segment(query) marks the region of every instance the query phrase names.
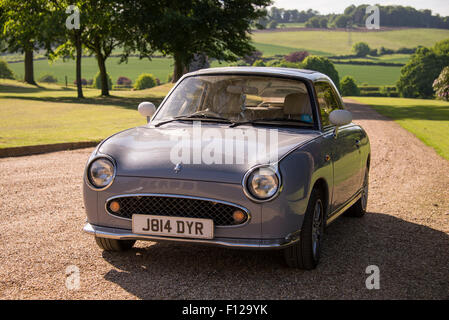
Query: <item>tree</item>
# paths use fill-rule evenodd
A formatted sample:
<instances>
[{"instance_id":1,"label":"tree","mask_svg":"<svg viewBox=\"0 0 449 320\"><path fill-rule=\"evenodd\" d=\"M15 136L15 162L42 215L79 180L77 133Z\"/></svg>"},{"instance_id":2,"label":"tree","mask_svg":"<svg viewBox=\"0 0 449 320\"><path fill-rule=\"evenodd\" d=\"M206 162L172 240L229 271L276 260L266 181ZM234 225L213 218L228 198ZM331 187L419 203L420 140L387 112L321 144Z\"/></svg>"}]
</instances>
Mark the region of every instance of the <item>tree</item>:
<instances>
[{"instance_id":1,"label":"tree","mask_svg":"<svg viewBox=\"0 0 449 320\"><path fill-rule=\"evenodd\" d=\"M177 81L185 72L196 53L204 53L210 58L214 58L220 61L237 61L239 57L249 54L255 50L250 41L251 23L266 15L265 7L270 4L270 0L224 0L220 1L200 0L161 0L157 2L149 1L141 1L123 0L123 15L126 21L128 29L133 31L132 39L126 43L128 54L134 51L138 51L141 57L151 58L151 53L157 50L164 55L171 55L174 59L174 73L173 82Z\"/></svg>"},{"instance_id":2,"label":"tree","mask_svg":"<svg viewBox=\"0 0 449 320\"><path fill-rule=\"evenodd\" d=\"M293 52L288 55L287 55L283 58L288 62L292 62L294 63L301 62L310 54L306 51L296 51L298 52Z\"/></svg>"},{"instance_id":3,"label":"tree","mask_svg":"<svg viewBox=\"0 0 449 320\"><path fill-rule=\"evenodd\" d=\"M82 37L84 30L84 24L79 23L79 26L72 29L67 28L65 21L71 18L66 11L69 6L72 5L73 13L71 14L76 14L74 6L79 10L86 11L87 2L80 0L76 1L72 0L54 0L50 2L54 5L52 14L59 17L59 23L54 26L59 37L58 46L52 53L50 56L50 60L55 60L62 56L64 60L68 57L73 59L75 56L75 83L77 87L77 98L84 98L82 86L83 86L82 75L81 62L83 50L83 41Z\"/></svg>"},{"instance_id":4,"label":"tree","mask_svg":"<svg viewBox=\"0 0 449 320\"><path fill-rule=\"evenodd\" d=\"M320 18L316 16L315 16L311 18L306 22L305 26L309 28L320 28Z\"/></svg>"},{"instance_id":5,"label":"tree","mask_svg":"<svg viewBox=\"0 0 449 320\"><path fill-rule=\"evenodd\" d=\"M449 39L438 43L432 48L418 48L416 52L412 56L409 61L401 70L400 80L397 83L398 90L402 97L419 98L433 98L434 95L432 85L434 81L439 75L445 66L449 65Z\"/></svg>"},{"instance_id":6,"label":"tree","mask_svg":"<svg viewBox=\"0 0 449 320\"><path fill-rule=\"evenodd\" d=\"M371 50L369 46L366 42L358 42L353 45L353 51L357 57L365 57L369 54Z\"/></svg>"},{"instance_id":7,"label":"tree","mask_svg":"<svg viewBox=\"0 0 449 320\"><path fill-rule=\"evenodd\" d=\"M360 95L360 91L356 83L354 78L350 76L346 76L341 80L340 85L340 92L342 96L358 96Z\"/></svg>"},{"instance_id":8,"label":"tree","mask_svg":"<svg viewBox=\"0 0 449 320\"><path fill-rule=\"evenodd\" d=\"M442 71L438 77L434 82L433 84L433 88L435 92L437 99L439 99L449 101L449 65L442 70Z\"/></svg>"},{"instance_id":9,"label":"tree","mask_svg":"<svg viewBox=\"0 0 449 320\"><path fill-rule=\"evenodd\" d=\"M109 96L108 77L106 67L106 60L112 53L115 48L125 45L127 41L138 36L132 33L133 30L126 28L126 18L123 13L125 9L125 3L118 1L96 0L85 1L85 5L80 8L82 16L82 23L84 27L82 34L82 42L90 51L96 57L101 78L101 96ZM122 61L126 60L125 54Z\"/></svg>"},{"instance_id":10,"label":"tree","mask_svg":"<svg viewBox=\"0 0 449 320\"><path fill-rule=\"evenodd\" d=\"M27 1L15 0L3 0L0 4L2 15L2 21L3 27L0 36L7 44L5 50L11 52L19 52L25 54L24 62L25 70L25 74L24 81L30 84L36 85L34 78L33 53L35 50L42 49L51 50L52 42L54 38L54 31L53 27L56 22L54 17L49 13L49 9L45 0L31 0Z\"/></svg>"},{"instance_id":11,"label":"tree","mask_svg":"<svg viewBox=\"0 0 449 320\"><path fill-rule=\"evenodd\" d=\"M338 73L333 64L330 60L324 57L316 56L308 56L304 61L302 67L305 69L314 70L322 73L328 76L329 76L334 83L337 88L339 88L340 84L339 83L339 77Z\"/></svg>"}]
</instances>

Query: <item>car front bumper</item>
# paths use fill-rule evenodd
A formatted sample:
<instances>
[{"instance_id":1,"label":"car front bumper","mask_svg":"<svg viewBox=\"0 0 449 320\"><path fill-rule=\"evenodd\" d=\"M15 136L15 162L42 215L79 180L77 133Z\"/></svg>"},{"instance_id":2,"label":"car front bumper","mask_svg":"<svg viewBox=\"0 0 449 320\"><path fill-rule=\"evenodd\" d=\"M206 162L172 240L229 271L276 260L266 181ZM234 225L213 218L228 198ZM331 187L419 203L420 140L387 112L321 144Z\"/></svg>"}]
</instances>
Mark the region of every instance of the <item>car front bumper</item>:
<instances>
[{"instance_id":1,"label":"car front bumper","mask_svg":"<svg viewBox=\"0 0 449 320\"><path fill-rule=\"evenodd\" d=\"M216 238L208 240L202 239L180 238L134 234L131 230L125 229L98 226L88 223L86 223L83 229L86 233L100 237L121 240L142 240L159 242L160 241L172 241L193 243L235 248L258 249L282 249L291 245L299 241L299 232L288 235L285 239L251 239L229 238Z\"/></svg>"}]
</instances>

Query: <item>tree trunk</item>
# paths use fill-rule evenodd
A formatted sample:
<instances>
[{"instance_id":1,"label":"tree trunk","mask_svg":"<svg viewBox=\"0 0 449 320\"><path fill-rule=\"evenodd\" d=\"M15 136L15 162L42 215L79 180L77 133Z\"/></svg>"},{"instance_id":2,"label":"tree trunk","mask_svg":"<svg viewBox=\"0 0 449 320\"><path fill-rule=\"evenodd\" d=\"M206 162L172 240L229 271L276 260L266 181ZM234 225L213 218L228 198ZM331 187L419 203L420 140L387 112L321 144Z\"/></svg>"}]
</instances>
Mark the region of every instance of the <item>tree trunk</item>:
<instances>
[{"instance_id":1,"label":"tree trunk","mask_svg":"<svg viewBox=\"0 0 449 320\"><path fill-rule=\"evenodd\" d=\"M105 63L105 59L101 53L102 52L97 52L97 55L96 53L100 73L101 83L101 95L104 96L109 96L109 92L107 74Z\"/></svg>"},{"instance_id":2,"label":"tree trunk","mask_svg":"<svg viewBox=\"0 0 449 320\"><path fill-rule=\"evenodd\" d=\"M174 56L175 63L174 68L174 72L173 76L172 83L176 83L183 75L185 72L185 68L181 58L180 55L176 54Z\"/></svg>"},{"instance_id":3,"label":"tree trunk","mask_svg":"<svg viewBox=\"0 0 449 320\"><path fill-rule=\"evenodd\" d=\"M79 32L80 31L75 31L75 36L76 56L76 75L77 91L78 97L79 99L84 98L83 94L81 76L81 69L82 49L81 36Z\"/></svg>"},{"instance_id":4,"label":"tree trunk","mask_svg":"<svg viewBox=\"0 0 449 320\"><path fill-rule=\"evenodd\" d=\"M25 79L24 77L25 82L29 84L36 85L36 83L34 80L34 75L33 56L33 50L31 49L26 49L25 52Z\"/></svg>"}]
</instances>

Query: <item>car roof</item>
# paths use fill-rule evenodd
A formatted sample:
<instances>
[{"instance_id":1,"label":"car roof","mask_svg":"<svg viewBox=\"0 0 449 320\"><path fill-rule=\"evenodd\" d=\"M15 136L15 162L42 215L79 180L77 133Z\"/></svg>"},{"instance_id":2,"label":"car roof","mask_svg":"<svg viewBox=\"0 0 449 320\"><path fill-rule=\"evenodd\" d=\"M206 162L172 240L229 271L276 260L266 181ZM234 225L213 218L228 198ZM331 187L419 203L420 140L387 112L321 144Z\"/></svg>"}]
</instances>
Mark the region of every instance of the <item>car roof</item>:
<instances>
[{"instance_id":1,"label":"car roof","mask_svg":"<svg viewBox=\"0 0 449 320\"><path fill-rule=\"evenodd\" d=\"M218 68L213 68L203 69L193 72L185 74L184 77L199 75L224 74L234 74L257 75L280 76L285 76L306 79L313 81L324 80L330 81L329 77L319 72L311 70L303 69L288 68L272 67L222 67Z\"/></svg>"}]
</instances>

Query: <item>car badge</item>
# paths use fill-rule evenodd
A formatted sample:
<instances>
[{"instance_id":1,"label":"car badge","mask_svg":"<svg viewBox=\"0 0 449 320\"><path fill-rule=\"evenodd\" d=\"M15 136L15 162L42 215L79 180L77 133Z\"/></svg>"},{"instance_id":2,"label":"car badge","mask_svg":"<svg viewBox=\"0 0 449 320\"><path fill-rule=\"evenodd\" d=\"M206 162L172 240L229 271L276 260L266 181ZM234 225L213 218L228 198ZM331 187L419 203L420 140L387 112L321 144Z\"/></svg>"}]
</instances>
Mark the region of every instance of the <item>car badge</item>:
<instances>
[{"instance_id":1,"label":"car badge","mask_svg":"<svg viewBox=\"0 0 449 320\"><path fill-rule=\"evenodd\" d=\"M174 170L176 174L180 172L182 169L182 165L183 164L179 163L174 167Z\"/></svg>"}]
</instances>

